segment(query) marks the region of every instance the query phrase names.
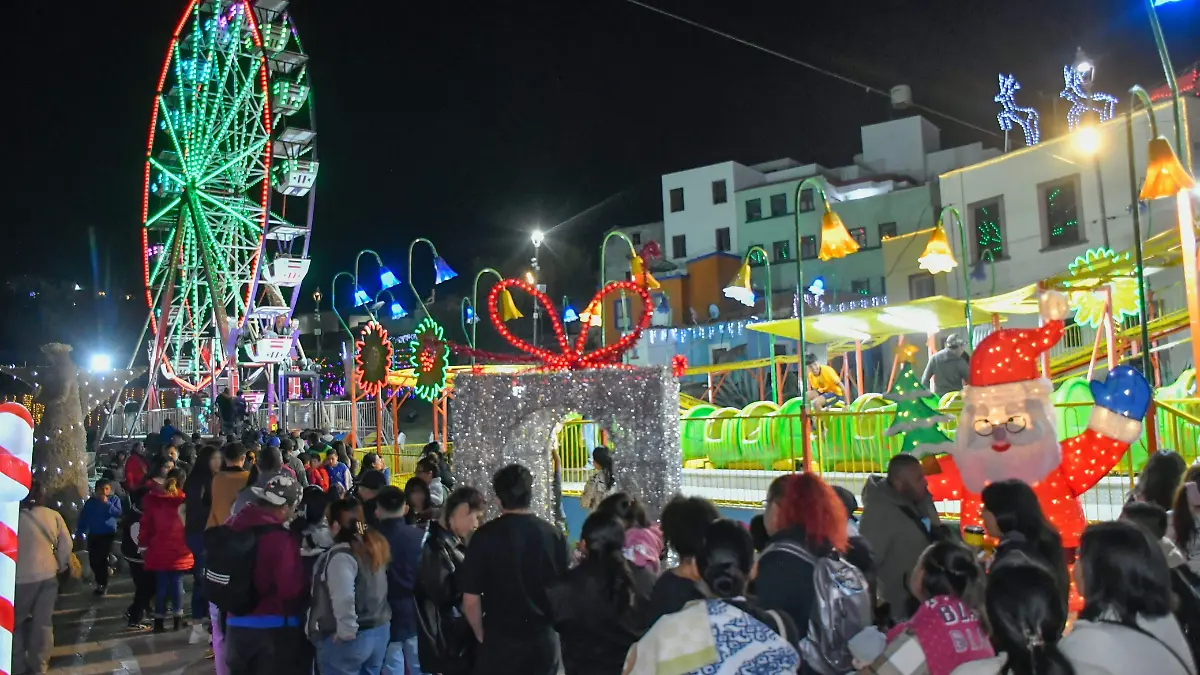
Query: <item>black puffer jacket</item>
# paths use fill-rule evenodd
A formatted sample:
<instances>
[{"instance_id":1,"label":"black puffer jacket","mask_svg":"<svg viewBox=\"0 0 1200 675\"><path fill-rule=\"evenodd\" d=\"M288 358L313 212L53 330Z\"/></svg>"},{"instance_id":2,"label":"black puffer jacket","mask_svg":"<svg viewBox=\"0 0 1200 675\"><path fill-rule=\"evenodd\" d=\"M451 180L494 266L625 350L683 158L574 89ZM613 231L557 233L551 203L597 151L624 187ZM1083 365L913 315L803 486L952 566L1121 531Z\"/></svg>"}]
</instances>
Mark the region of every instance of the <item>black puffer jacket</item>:
<instances>
[{"instance_id":1,"label":"black puffer jacket","mask_svg":"<svg viewBox=\"0 0 1200 675\"><path fill-rule=\"evenodd\" d=\"M462 595L457 582L457 572L465 557L466 547L454 534L435 521L429 524L428 536L422 548L414 593L416 605L419 661L422 671L447 675L465 675L471 671L476 641L470 627L462 613Z\"/></svg>"}]
</instances>

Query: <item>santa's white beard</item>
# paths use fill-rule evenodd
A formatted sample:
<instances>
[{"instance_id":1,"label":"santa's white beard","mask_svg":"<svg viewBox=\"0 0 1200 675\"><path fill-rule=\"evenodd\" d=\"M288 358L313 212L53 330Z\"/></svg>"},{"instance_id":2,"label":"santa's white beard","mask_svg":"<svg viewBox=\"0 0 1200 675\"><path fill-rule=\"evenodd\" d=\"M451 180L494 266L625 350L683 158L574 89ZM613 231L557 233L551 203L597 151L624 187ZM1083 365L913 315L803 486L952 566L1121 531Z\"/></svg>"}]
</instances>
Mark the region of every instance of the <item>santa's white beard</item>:
<instances>
[{"instance_id":1,"label":"santa's white beard","mask_svg":"<svg viewBox=\"0 0 1200 675\"><path fill-rule=\"evenodd\" d=\"M964 486L970 493L979 494L987 483L1004 480L1017 479L1031 485L1045 479L1061 462L1059 443L1054 435L1047 434L1026 445L1011 445L1005 452L998 452L990 447L968 448L965 443L956 445L953 456L962 477ZM961 438L974 434L960 434Z\"/></svg>"}]
</instances>

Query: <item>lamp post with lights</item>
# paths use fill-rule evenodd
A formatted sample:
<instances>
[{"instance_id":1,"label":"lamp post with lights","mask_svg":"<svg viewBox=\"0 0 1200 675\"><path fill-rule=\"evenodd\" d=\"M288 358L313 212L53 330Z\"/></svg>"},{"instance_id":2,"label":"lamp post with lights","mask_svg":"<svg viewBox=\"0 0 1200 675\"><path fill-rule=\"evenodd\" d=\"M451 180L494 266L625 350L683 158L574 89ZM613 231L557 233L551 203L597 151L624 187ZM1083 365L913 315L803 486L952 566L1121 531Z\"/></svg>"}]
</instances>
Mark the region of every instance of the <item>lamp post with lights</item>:
<instances>
[{"instance_id":1,"label":"lamp post with lights","mask_svg":"<svg viewBox=\"0 0 1200 675\"><path fill-rule=\"evenodd\" d=\"M534 254L531 260L532 273L527 273L527 280L529 284L539 291L543 289L536 284L536 278L540 273L540 267L538 258L540 247L544 240L544 233L539 229L535 229L531 234L531 241L534 247ZM533 346L537 348L539 341L539 321L541 312L540 303L535 299L533 304L532 319L533 326L532 339Z\"/></svg>"},{"instance_id":2,"label":"lamp post with lights","mask_svg":"<svg viewBox=\"0 0 1200 675\"><path fill-rule=\"evenodd\" d=\"M629 236L618 230L614 230L607 233L603 239L600 249L600 283L599 288L603 289L608 282L606 272L606 253L609 240L614 237L618 237L628 246L631 259L638 256L636 248ZM606 343L606 332L601 328L601 344L603 347ZM624 292L621 291L622 306L626 308L626 317L628 314ZM597 309L602 312L602 307Z\"/></svg>"},{"instance_id":3,"label":"lamp post with lights","mask_svg":"<svg viewBox=\"0 0 1200 675\"><path fill-rule=\"evenodd\" d=\"M947 273L958 265L948 241L943 218L947 212L952 214L959 230L961 251L965 258L969 259L965 227L960 213L956 207L947 205L939 211L935 228L919 260L921 269L927 270L932 274ZM965 299L964 310L966 323L968 348L974 348L973 321L971 307L971 289L970 284L971 276L965 264L961 268L963 278Z\"/></svg>"},{"instance_id":4,"label":"lamp post with lights","mask_svg":"<svg viewBox=\"0 0 1200 675\"><path fill-rule=\"evenodd\" d=\"M773 287L771 279L770 260L764 248L754 244L747 251L735 277L723 291L724 295L752 308L756 303L756 297L751 285L751 272L750 261L753 254L760 253L766 270L766 289L764 295L766 318L768 322L773 320ZM777 404L783 403L779 385L776 365L775 342L775 333L768 333L770 362L771 386L773 401Z\"/></svg>"},{"instance_id":5,"label":"lamp post with lights","mask_svg":"<svg viewBox=\"0 0 1200 675\"><path fill-rule=\"evenodd\" d=\"M319 359L321 356L321 344L323 332L321 323L320 308L320 302L323 296L318 286L311 295L314 302L314 335L316 342L315 356Z\"/></svg>"},{"instance_id":6,"label":"lamp post with lights","mask_svg":"<svg viewBox=\"0 0 1200 675\"><path fill-rule=\"evenodd\" d=\"M435 286L458 276L456 272L452 269L440 255L435 245L428 239L419 237L410 242L408 249L408 260L407 279L408 287L419 304L426 317L431 317L422 297L417 291L412 281L413 259L414 249L419 242L428 246L433 254L434 258L433 262L435 275L434 282Z\"/></svg>"},{"instance_id":7,"label":"lamp post with lights","mask_svg":"<svg viewBox=\"0 0 1200 675\"><path fill-rule=\"evenodd\" d=\"M1156 7L1161 4L1167 4L1175 0L1145 0L1148 16L1160 61L1172 98L1172 107L1176 145L1182 157L1184 167L1190 167L1190 150L1185 142L1185 136L1183 124L1181 118L1181 105L1179 91L1174 69L1172 65L1162 32Z\"/></svg>"}]
</instances>

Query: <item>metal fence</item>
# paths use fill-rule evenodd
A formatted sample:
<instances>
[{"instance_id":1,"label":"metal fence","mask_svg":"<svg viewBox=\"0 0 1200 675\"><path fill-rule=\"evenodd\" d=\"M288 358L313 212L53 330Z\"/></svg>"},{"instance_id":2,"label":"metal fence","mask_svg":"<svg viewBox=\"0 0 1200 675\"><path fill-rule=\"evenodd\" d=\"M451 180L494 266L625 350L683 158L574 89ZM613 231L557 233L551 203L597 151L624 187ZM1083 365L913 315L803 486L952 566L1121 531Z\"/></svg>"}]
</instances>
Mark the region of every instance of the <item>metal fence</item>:
<instances>
[{"instance_id":1,"label":"metal fence","mask_svg":"<svg viewBox=\"0 0 1200 675\"><path fill-rule=\"evenodd\" d=\"M160 430L168 419L182 433L189 435L196 432L206 435L214 432L216 423L211 408L193 407L148 410L138 413L125 413L118 410L109 416L105 425L105 437L136 438ZM284 401L278 408L277 421L280 427L288 429L327 429L337 434L351 431L352 402L348 401L318 401L301 399ZM374 401L357 402L358 427L360 434L374 431L376 411ZM248 423L259 428L269 428L271 412L263 406L248 415ZM395 439L392 416L385 411L384 420L384 439Z\"/></svg>"}]
</instances>

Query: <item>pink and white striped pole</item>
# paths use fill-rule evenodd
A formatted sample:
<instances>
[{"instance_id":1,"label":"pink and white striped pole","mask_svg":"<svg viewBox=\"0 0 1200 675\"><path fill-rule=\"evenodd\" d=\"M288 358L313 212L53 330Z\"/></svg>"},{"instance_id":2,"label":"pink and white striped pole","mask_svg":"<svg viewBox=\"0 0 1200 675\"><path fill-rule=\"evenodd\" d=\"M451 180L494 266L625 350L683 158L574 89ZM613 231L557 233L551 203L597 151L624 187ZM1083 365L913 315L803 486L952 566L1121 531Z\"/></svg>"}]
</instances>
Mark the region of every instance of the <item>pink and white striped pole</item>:
<instances>
[{"instance_id":1,"label":"pink and white striped pole","mask_svg":"<svg viewBox=\"0 0 1200 675\"><path fill-rule=\"evenodd\" d=\"M14 599L18 543L17 533L20 501L28 495L31 479L31 468L34 423L30 413L24 406L14 403L0 404L0 675L7 675L11 672L12 642L15 618Z\"/></svg>"}]
</instances>

